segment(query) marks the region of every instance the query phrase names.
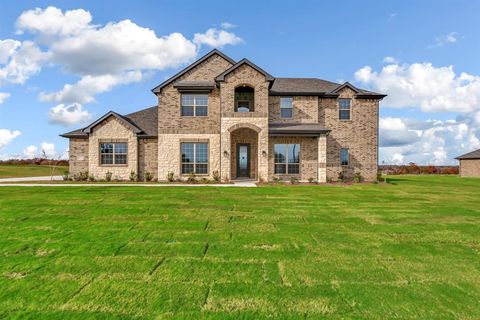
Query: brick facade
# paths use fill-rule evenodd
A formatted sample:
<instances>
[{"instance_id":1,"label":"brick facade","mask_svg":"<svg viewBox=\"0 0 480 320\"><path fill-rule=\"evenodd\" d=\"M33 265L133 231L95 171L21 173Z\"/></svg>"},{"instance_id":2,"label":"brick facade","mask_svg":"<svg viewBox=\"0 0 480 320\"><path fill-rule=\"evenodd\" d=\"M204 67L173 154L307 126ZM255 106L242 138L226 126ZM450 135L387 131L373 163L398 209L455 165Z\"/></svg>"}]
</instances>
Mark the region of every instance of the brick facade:
<instances>
[{"instance_id":1,"label":"brick facade","mask_svg":"<svg viewBox=\"0 0 480 320\"><path fill-rule=\"evenodd\" d=\"M464 159L460 160L460 175L463 177L480 177L480 159Z\"/></svg>"},{"instance_id":2,"label":"brick facade","mask_svg":"<svg viewBox=\"0 0 480 320\"><path fill-rule=\"evenodd\" d=\"M177 78L163 86L157 93L158 99L158 139L137 137L135 131L114 118L109 118L97 125L85 139L70 138L70 172L74 174L87 170L98 179L104 179L106 171L112 172L114 178L127 180L132 170L143 178L146 172L151 172L159 180L166 180L169 172L173 172L176 178L186 179L186 175L181 175L181 160L180 143L185 142L208 142L209 164L207 178L212 178L213 171L218 171L222 179L228 180L237 178L237 143L250 143L250 178L258 180L270 180L275 176L273 147L275 143L299 143L301 147L300 174L295 176L301 180L313 179L322 182L337 179L341 170L347 176L352 176L358 171L366 181L376 180L378 155L378 110L380 98L360 96L350 86L343 86L328 96L292 94L293 118L285 119L280 117L280 97L268 95L273 78L252 64L241 62L233 67L232 61L223 55L211 54L199 63L188 69ZM208 93L208 115L204 117L181 117L181 92L173 86L176 81L203 81L216 84ZM99 164L99 142L117 140L128 142L128 164L124 166L103 166ZM318 136L269 136L270 123L315 124L332 131L327 135L323 133ZM235 112L235 87L248 86L254 89L254 111L245 113ZM338 98L351 98L351 119L347 121L339 120ZM348 148L350 155L349 166L340 166L340 152L341 148ZM215 79L226 70L230 70L220 78Z\"/></svg>"}]
</instances>

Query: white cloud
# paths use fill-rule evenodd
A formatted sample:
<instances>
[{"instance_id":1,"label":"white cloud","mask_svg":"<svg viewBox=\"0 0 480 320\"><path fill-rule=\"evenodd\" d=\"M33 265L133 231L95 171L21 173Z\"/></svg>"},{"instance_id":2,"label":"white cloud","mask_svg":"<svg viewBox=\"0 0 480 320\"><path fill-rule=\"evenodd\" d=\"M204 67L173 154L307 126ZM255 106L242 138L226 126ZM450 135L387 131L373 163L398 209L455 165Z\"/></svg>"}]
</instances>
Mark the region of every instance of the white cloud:
<instances>
[{"instance_id":1,"label":"white cloud","mask_svg":"<svg viewBox=\"0 0 480 320\"><path fill-rule=\"evenodd\" d=\"M81 104L76 103L68 105L60 104L50 109L48 116L51 123L67 126L86 123L91 120L91 113L84 109Z\"/></svg>"},{"instance_id":2,"label":"white cloud","mask_svg":"<svg viewBox=\"0 0 480 320\"><path fill-rule=\"evenodd\" d=\"M0 92L0 104L4 103L10 96L10 93Z\"/></svg>"},{"instance_id":3,"label":"white cloud","mask_svg":"<svg viewBox=\"0 0 480 320\"><path fill-rule=\"evenodd\" d=\"M432 164L436 165L456 163L455 157L480 147L480 132L478 124L472 123L467 119L459 120L448 120L444 121L432 120L423 121L412 119L386 118L379 121L384 124L380 126L380 163L402 164L410 162L414 162L420 164ZM391 126L386 126L387 123L398 124Z\"/></svg>"},{"instance_id":4,"label":"white cloud","mask_svg":"<svg viewBox=\"0 0 480 320\"><path fill-rule=\"evenodd\" d=\"M17 130L13 131L6 129L0 129L0 149L1 149L10 143L17 137L21 135L21 132Z\"/></svg>"},{"instance_id":5,"label":"white cloud","mask_svg":"<svg viewBox=\"0 0 480 320\"><path fill-rule=\"evenodd\" d=\"M53 143L43 142L41 144L41 152L42 156L46 155L47 158L56 158L57 156L56 149L55 151L55 146Z\"/></svg>"},{"instance_id":6,"label":"white cloud","mask_svg":"<svg viewBox=\"0 0 480 320\"><path fill-rule=\"evenodd\" d=\"M96 94L112 90L115 86L141 81L146 72L174 68L189 62L195 58L201 45L206 44L219 47L229 44L236 44L243 41L233 33L222 30L210 29L204 34L200 33L195 34L194 40L190 40L179 33L173 33L163 36L157 36L153 30L142 27L127 19L117 22L110 22L103 26L92 24L92 16L89 12L82 9L63 11L54 7L43 9L38 8L23 12L17 20L16 25L19 33L28 32L36 35L38 42L46 46L51 57L51 62L61 66L64 71L81 77L77 83L65 85L63 89L57 92L48 93L42 92L39 97L43 101L54 101L60 103L86 103L94 101ZM223 23L222 28L232 28L233 24Z\"/></svg>"},{"instance_id":7,"label":"white cloud","mask_svg":"<svg viewBox=\"0 0 480 320\"><path fill-rule=\"evenodd\" d=\"M45 63L49 58L49 53L42 52L34 42L30 41L26 41L22 42L10 39L0 40L0 86L4 83L24 84L27 79L40 71L43 63Z\"/></svg>"},{"instance_id":8,"label":"white cloud","mask_svg":"<svg viewBox=\"0 0 480 320\"><path fill-rule=\"evenodd\" d=\"M450 44L457 42L458 38L458 33L454 32L450 32L450 33L440 36L435 39L435 46L440 47L445 45Z\"/></svg>"},{"instance_id":9,"label":"white cloud","mask_svg":"<svg viewBox=\"0 0 480 320\"><path fill-rule=\"evenodd\" d=\"M244 40L234 34L234 33L223 30L219 30L214 28L210 28L204 33L195 33L193 42L198 45L202 45L205 44L214 47L220 48L226 45L233 45L238 44L243 42Z\"/></svg>"},{"instance_id":10,"label":"white cloud","mask_svg":"<svg viewBox=\"0 0 480 320\"><path fill-rule=\"evenodd\" d=\"M389 64L393 64L398 63L398 62L395 58L390 56L386 56L383 60L383 62Z\"/></svg>"},{"instance_id":11,"label":"white cloud","mask_svg":"<svg viewBox=\"0 0 480 320\"><path fill-rule=\"evenodd\" d=\"M224 29L231 29L237 27L236 25L228 22L222 22L221 24L221 28Z\"/></svg>"},{"instance_id":12,"label":"white cloud","mask_svg":"<svg viewBox=\"0 0 480 320\"><path fill-rule=\"evenodd\" d=\"M37 147L34 145L29 145L31 146L27 146L23 151L23 154L25 158L30 159L34 158L38 156L38 147Z\"/></svg>"},{"instance_id":13,"label":"white cloud","mask_svg":"<svg viewBox=\"0 0 480 320\"><path fill-rule=\"evenodd\" d=\"M397 108L412 107L420 107L422 111L429 112L473 112L480 109L480 77L464 73L458 75L453 71L453 66L443 67L435 67L430 63L416 63L408 65L391 64L382 68L380 72L373 71L371 67L366 66L355 72L355 78L358 82L371 87L375 90L388 94L388 97L384 100L383 105L389 107Z\"/></svg>"}]
</instances>

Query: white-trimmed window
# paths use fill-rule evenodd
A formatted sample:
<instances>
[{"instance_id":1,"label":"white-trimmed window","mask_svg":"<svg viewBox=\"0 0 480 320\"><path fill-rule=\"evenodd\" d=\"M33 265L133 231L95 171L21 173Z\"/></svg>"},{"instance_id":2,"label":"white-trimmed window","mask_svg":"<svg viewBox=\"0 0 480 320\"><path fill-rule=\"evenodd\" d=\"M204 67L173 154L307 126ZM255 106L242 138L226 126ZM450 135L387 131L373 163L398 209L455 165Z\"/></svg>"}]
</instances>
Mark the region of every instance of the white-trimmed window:
<instances>
[{"instance_id":1,"label":"white-trimmed window","mask_svg":"<svg viewBox=\"0 0 480 320\"><path fill-rule=\"evenodd\" d=\"M293 98L291 97L281 97L280 100L280 112L281 118L292 118L293 116Z\"/></svg>"},{"instance_id":2,"label":"white-trimmed window","mask_svg":"<svg viewBox=\"0 0 480 320\"><path fill-rule=\"evenodd\" d=\"M181 116L208 116L208 94L181 94Z\"/></svg>"},{"instance_id":3,"label":"white-trimmed window","mask_svg":"<svg viewBox=\"0 0 480 320\"><path fill-rule=\"evenodd\" d=\"M126 142L119 143L117 142L113 143L108 142L104 143L100 143L100 165L126 165L127 161L128 147Z\"/></svg>"},{"instance_id":4,"label":"white-trimmed window","mask_svg":"<svg viewBox=\"0 0 480 320\"><path fill-rule=\"evenodd\" d=\"M340 151L340 162L342 166L348 166L349 164L349 150L345 148L342 148Z\"/></svg>"},{"instance_id":5,"label":"white-trimmed window","mask_svg":"<svg viewBox=\"0 0 480 320\"><path fill-rule=\"evenodd\" d=\"M350 120L351 118L351 99L338 99L339 109L339 119L342 120Z\"/></svg>"},{"instance_id":6,"label":"white-trimmed window","mask_svg":"<svg viewBox=\"0 0 480 320\"><path fill-rule=\"evenodd\" d=\"M184 174L188 174L192 173L197 174L208 174L208 143L181 143L181 158L182 156L181 173Z\"/></svg>"},{"instance_id":7,"label":"white-trimmed window","mask_svg":"<svg viewBox=\"0 0 480 320\"><path fill-rule=\"evenodd\" d=\"M274 174L300 174L300 144L274 144Z\"/></svg>"}]
</instances>

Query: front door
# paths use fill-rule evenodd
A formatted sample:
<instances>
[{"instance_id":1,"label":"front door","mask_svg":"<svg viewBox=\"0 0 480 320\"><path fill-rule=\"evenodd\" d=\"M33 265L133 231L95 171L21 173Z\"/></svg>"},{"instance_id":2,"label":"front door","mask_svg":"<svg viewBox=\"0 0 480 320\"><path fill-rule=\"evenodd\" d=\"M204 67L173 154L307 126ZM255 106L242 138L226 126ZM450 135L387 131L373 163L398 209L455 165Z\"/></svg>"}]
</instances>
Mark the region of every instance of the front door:
<instances>
[{"instance_id":1,"label":"front door","mask_svg":"<svg viewBox=\"0 0 480 320\"><path fill-rule=\"evenodd\" d=\"M237 144L237 177L250 177L250 144Z\"/></svg>"}]
</instances>

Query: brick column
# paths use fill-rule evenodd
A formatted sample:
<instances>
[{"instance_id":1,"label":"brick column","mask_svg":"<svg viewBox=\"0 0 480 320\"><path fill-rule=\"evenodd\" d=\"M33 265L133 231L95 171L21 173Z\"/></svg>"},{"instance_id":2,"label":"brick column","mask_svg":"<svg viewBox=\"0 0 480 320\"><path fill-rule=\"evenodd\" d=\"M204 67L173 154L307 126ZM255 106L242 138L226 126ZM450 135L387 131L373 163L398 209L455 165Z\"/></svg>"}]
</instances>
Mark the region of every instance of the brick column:
<instances>
[{"instance_id":1,"label":"brick column","mask_svg":"<svg viewBox=\"0 0 480 320\"><path fill-rule=\"evenodd\" d=\"M323 183L327 182L326 176L327 148L327 139L326 135L320 135L318 138L318 175L317 180L319 183Z\"/></svg>"}]
</instances>

